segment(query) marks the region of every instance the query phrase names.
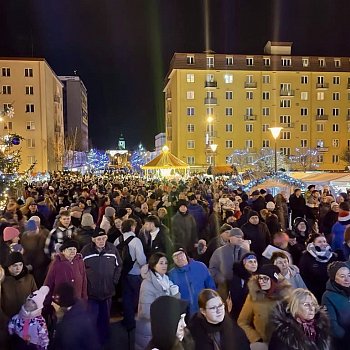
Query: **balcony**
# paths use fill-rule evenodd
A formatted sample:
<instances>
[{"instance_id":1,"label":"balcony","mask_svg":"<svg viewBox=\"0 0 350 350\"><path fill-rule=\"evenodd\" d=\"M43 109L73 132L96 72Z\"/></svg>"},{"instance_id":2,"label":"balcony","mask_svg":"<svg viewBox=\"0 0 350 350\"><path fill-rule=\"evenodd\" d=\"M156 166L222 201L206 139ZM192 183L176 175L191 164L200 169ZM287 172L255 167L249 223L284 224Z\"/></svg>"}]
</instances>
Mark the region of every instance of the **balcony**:
<instances>
[{"instance_id":1,"label":"balcony","mask_svg":"<svg viewBox=\"0 0 350 350\"><path fill-rule=\"evenodd\" d=\"M316 120L322 121L323 120L328 120L328 115L316 115Z\"/></svg>"},{"instance_id":2,"label":"balcony","mask_svg":"<svg viewBox=\"0 0 350 350\"><path fill-rule=\"evenodd\" d=\"M256 121L257 117L256 115L244 115L244 121Z\"/></svg>"},{"instance_id":3,"label":"balcony","mask_svg":"<svg viewBox=\"0 0 350 350\"><path fill-rule=\"evenodd\" d=\"M217 81L205 81L205 88L217 88Z\"/></svg>"},{"instance_id":4,"label":"balcony","mask_svg":"<svg viewBox=\"0 0 350 350\"><path fill-rule=\"evenodd\" d=\"M217 131L210 131L212 132L207 132L206 135L208 138L216 138L218 136Z\"/></svg>"},{"instance_id":5,"label":"balcony","mask_svg":"<svg viewBox=\"0 0 350 350\"><path fill-rule=\"evenodd\" d=\"M347 115L346 116L346 121L350 121L350 114L349 114Z\"/></svg>"},{"instance_id":6,"label":"balcony","mask_svg":"<svg viewBox=\"0 0 350 350\"><path fill-rule=\"evenodd\" d=\"M204 104L207 105L216 105L217 103L217 98L211 97L213 98L205 98L204 100Z\"/></svg>"},{"instance_id":7,"label":"balcony","mask_svg":"<svg viewBox=\"0 0 350 350\"><path fill-rule=\"evenodd\" d=\"M295 127L295 123L280 123L281 127L286 128L293 128Z\"/></svg>"},{"instance_id":8,"label":"balcony","mask_svg":"<svg viewBox=\"0 0 350 350\"><path fill-rule=\"evenodd\" d=\"M321 153L325 152L328 152L329 150L329 148L327 147L318 147L317 145L316 150L319 152L323 152Z\"/></svg>"},{"instance_id":9,"label":"balcony","mask_svg":"<svg viewBox=\"0 0 350 350\"><path fill-rule=\"evenodd\" d=\"M329 84L327 83L317 83L316 86L317 89L327 89L329 88Z\"/></svg>"},{"instance_id":10,"label":"balcony","mask_svg":"<svg viewBox=\"0 0 350 350\"><path fill-rule=\"evenodd\" d=\"M251 88L256 89L257 87L257 82L245 82L244 85L245 88Z\"/></svg>"},{"instance_id":11,"label":"balcony","mask_svg":"<svg viewBox=\"0 0 350 350\"><path fill-rule=\"evenodd\" d=\"M289 97L288 96L294 97L295 95L295 90L286 90L282 89L281 91L280 89L280 96L287 97L285 96Z\"/></svg>"}]
</instances>

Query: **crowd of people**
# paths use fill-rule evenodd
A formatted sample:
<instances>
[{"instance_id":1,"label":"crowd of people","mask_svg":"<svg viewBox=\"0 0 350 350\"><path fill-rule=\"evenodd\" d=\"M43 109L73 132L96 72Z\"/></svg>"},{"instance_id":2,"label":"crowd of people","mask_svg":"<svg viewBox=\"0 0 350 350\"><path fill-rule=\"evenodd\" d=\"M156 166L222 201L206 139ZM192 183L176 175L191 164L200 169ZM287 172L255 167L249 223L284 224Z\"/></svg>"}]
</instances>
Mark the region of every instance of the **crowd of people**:
<instances>
[{"instance_id":1,"label":"crowd of people","mask_svg":"<svg viewBox=\"0 0 350 350\"><path fill-rule=\"evenodd\" d=\"M312 350L345 349L350 340L350 194L333 192L326 186L320 188L310 185L305 192L297 188L290 194L282 192L273 195L268 188L255 189L249 192L240 187L232 188L221 178L194 177L178 181L147 180L135 175L53 173L49 181L26 184L20 197L9 197L0 219L0 349L32 349L51 350L103 349L110 341L111 306L120 313L122 326L128 335L128 349L191 350L265 349L276 350L293 349Z\"/></svg>"}]
</instances>

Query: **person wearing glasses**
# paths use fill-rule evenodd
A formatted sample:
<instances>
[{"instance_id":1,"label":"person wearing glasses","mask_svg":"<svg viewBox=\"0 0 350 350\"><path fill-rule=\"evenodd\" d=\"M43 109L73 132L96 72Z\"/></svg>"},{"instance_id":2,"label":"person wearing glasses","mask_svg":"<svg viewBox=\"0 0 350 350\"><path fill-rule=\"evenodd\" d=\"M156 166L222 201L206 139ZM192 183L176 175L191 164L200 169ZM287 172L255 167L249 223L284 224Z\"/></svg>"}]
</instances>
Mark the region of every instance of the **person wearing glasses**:
<instances>
[{"instance_id":1,"label":"person wearing glasses","mask_svg":"<svg viewBox=\"0 0 350 350\"><path fill-rule=\"evenodd\" d=\"M258 269L258 273L250 278L248 285L249 292L238 319L238 324L245 332L251 344L251 349L266 349L272 333L272 329L270 329L270 318L273 310L278 302L282 300L288 295L290 294L291 286L287 280L281 276L279 268L274 265L264 265Z\"/></svg>"},{"instance_id":2,"label":"person wearing glasses","mask_svg":"<svg viewBox=\"0 0 350 350\"><path fill-rule=\"evenodd\" d=\"M215 290L209 289L205 289L200 292L198 299L199 312L192 317L189 324L189 329L195 343L195 350L233 350L237 349L242 350L249 350L250 348L249 342L243 330L226 314L225 305L219 294Z\"/></svg>"},{"instance_id":3,"label":"person wearing glasses","mask_svg":"<svg viewBox=\"0 0 350 350\"><path fill-rule=\"evenodd\" d=\"M328 318L326 312L319 307L317 300L313 294L308 289L296 288L286 300L278 304L272 316L272 322L274 329L268 348L270 350L287 350L291 349L306 350L327 350L331 349L330 344L330 332ZM343 343L342 349L347 348L347 343Z\"/></svg>"}]
</instances>

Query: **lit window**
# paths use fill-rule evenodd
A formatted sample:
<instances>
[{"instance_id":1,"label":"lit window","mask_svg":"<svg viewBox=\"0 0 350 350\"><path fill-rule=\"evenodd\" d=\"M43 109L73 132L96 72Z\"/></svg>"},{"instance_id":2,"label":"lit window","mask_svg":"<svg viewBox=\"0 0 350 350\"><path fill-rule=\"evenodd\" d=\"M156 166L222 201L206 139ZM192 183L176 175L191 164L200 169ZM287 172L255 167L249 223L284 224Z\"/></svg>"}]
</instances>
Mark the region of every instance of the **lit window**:
<instances>
[{"instance_id":1,"label":"lit window","mask_svg":"<svg viewBox=\"0 0 350 350\"><path fill-rule=\"evenodd\" d=\"M301 100L308 100L308 92L301 92Z\"/></svg>"},{"instance_id":2,"label":"lit window","mask_svg":"<svg viewBox=\"0 0 350 350\"><path fill-rule=\"evenodd\" d=\"M231 74L225 74L224 77L224 82L227 83L233 83L233 75Z\"/></svg>"},{"instance_id":3,"label":"lit window","mask_svg":"<svg viewBox=\"0 0 350 350\"><path fill-rule=\"evenodd\" d=\"M187 149L194 149L195 147L195 141L193 140L187 140Z\"/></svg>"},{"instance_id":4,"label":"lit window","mask_svg":"<svg viewBox=\"0 0 350 350\"><path fill-rule=\"evenodd\" d=\"M194 116L195 114L195 108L193 107L187 107L187 115L190 116Z\"/></svg>"},{"instance_id":5,"label":"lit window","mask_svg":"<svg viewBox=\"0 0 350 350\"><path fill-rule=\"evenodd\" d=\"M214 57L210 56L208 56L207 59L207 67L209 68L213 68L214 66Z\"/></svg>"},{"instance_id":6,"label":"lit window","mask_svg":"<svg viewBox=\"0 0 350 350\"><path fill-rule=\"evenodd\" d=\"M302 58L302 66L304 67L308 67L309 65L309 58Z\"/></svg>"},{"instance_id":7,"label":"lit window","mask_svg":"<svg viewBox=\"0 0 350 350\"><path fill-rule=\"evenodd\" d=\"M191 73L189 73L188 75L187 73L186 79L188 83L194 83L195 81L195 75Z\"/></svg>"},{"instance_id":8,"label":"lit window","mask_svg":"<svg viewBox=\"0 0 350 350\"><path fill-rule=\"evenodd\" d=\"M308 130L308 125L306 124L302 124L300 125L301 129L300 127L301 132L307 132Z\"/></svg>"},{"instance_id":9,"label":"lit window","mask_svg":"<svg viewBox=\"0 0 350 350\"><path fill-rule=\"evenodd\" d=\"M194 91L187 91L186 94L187 99L194 99Z\"/></svg>"}]
</instances>

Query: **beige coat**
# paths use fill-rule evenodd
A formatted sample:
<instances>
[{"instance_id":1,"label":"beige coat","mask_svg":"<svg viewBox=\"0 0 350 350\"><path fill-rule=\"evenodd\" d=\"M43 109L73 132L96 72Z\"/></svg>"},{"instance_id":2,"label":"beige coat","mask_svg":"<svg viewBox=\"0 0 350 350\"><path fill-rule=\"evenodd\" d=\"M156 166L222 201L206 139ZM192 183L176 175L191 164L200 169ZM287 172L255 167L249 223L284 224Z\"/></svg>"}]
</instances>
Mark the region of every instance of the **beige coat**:
<instances>
[{"instance_id":1,"label":"beige coat","mask_svg":"<svg viewBox=\"0 0 350 350\"><path fill-rule=\"evenodd\" d=\"M249 293L238 319L238 324L245 332L251 344L261 339L265 342L268 343L273 331L271 328L271 314L277 303L288 295L291 291L291 287L288 281L284 279L278 282L275 292L271 295L267 296L266 292L262 291L258 285L257 276L253 276L248 283Z\"/></svg>"}]
</instances>

